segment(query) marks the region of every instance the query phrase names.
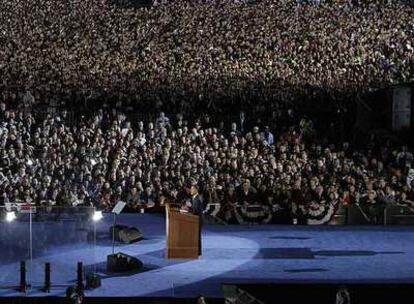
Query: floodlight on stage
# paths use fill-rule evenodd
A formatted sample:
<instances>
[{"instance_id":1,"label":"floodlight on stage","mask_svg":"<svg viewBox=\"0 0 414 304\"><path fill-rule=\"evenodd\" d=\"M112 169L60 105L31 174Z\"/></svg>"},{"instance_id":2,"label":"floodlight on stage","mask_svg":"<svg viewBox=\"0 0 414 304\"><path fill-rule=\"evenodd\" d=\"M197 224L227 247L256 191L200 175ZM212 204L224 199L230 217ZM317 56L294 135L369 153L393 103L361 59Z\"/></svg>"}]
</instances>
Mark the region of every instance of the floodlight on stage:
<instances>
[{"instance_id":1,"label":"floodlight on stage","mask_svg":"<svg viewBox=\"0 0 414 304\"><path fill-rule=\"evenodd\" d=\"M14 211L9 211L7 212L6 213L6 220L7 222L11 222L15 220L16 219L16 215Z\"/></svg>"},{"instance_id":2,"label":"floodlight on stage","mask_svg":"<svg viewBox=\"0 0 414 304\"><path fill-rule=\"evenodd\" d=\"M103 217L103 215L102 211L99 211L95 210L93 215L92 218L93 221L96 222L100 221Z\"/></svg>"}]
</instances>

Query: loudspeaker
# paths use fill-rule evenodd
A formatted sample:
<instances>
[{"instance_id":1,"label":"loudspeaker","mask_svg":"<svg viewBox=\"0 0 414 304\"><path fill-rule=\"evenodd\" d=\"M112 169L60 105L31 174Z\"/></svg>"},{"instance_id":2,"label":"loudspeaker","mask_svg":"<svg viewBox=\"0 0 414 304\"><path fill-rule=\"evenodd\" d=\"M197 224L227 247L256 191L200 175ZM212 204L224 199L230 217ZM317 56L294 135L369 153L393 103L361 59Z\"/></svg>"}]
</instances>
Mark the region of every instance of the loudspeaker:
<instances>
[{"instance_id":1,"label":"loudspeaker","mask_svg":"<svg viewBox=\"0 0 414 304\"><path fill-rule=\"evenodd\" d=\"M121 241L127 244L128 244L139 241L140 240L143 238L143 234L142 233L139 229L132 227L133 228L124 229L119 232L119 237Z\"/></svg>"},{"instance_id":2,"label":"loudspeaker","mask_svg":"<svg viewBox=\"0 0 414 304\"><path fill-rule=\"evenodd\" d=\"M114 225L116 226L111 226L109 230L110 236L112 240L113 235L116 242L117 241L121 241L120 237L119 236L120 231L124 229L128 229L129 227L125 225Z\"/></svg>"},{"instance_id":3,"label":"loudspeaker","mask_svg":"<svg viewBox=\"0 0 414 304\"><path fill-rule=\"evenodd\" d=\"M143 232L138 229L134 227L130 227L122 225L114 225L116 226L111 226L109 231L110 233L110 237L112 238L114 232L114 237L115 241L123 242L124 243L128 244L139 241L143 238Z\"/></svg>"},{"instance_id":4,"label":"loudspeaker","mask_svg":"<svg viewBox=\"0 0 414 304\"><path fill-rule=\"evenodd\" d=\"M101 280L97 275L90 273L86 275L86 288L89 289L95 289L100 287L101 285Z\"/></svg>"},{"instance_id":5,"label":"loudspeaker","mask_svg":"<svg viewBox=\"0 0 414 304\"><path fill-rule=\"evenodd\" d=\"M125 272L136 271L140 270L143 266L143 263L138 259L134 257L128 255L124 253L118 253L110 255L107 256L107 271L112 272Z\"/></svg>"}]
</instances>

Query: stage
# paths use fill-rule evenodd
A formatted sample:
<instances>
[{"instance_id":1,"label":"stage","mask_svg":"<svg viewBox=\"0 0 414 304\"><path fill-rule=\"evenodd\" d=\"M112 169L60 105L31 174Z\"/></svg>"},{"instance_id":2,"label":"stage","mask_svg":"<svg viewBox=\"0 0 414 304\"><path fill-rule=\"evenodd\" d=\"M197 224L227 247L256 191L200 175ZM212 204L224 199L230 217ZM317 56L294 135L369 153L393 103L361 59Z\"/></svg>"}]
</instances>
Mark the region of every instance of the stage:
<instances>
[{"instance_id":1,"label":"stage","mask_svg":"<svg viewBox=\"0 0 414 304\"><path fill-rule=\"evenodd\" d=\"M138 214L121 214L117 223L135 226L143 230L146 239L130 245L117 244L116 250L135 256L144 263L144 269L138 273L114 274L106 272L106 256L112 252L111 241L108 230L112 223L112 215L106 215L96 227L97 242L90 239L91 233L95 233L93 224L82 225L71 221L33 221L33 263L28 265L28 280L33 286L27 291L26 296L65 296L66 286L76 283L76 262L83 261L87 272L95 272L102 278L102 287L86 291L86 297L142 297L191 298L200 295L215 298L223 297L222 284L299 283L337 283L341 284L364 283L414 283L414 226L367 226L363 227L347 226L265 226L258 225L240 226L203 226L203 256L197 260L164 260L165 234L165 220L162 215ZM12 297L25 295L13 289L12 285L19 285L19 260L30 257L27 248L28 222L15 221L11 223L2 222L0 234L2 257L0 261L0 297ZM57 285L48 294L41 291L44 276L43 270L45 262L50 262L52 270L52 284Z\"/></svg>"}]
</instances>

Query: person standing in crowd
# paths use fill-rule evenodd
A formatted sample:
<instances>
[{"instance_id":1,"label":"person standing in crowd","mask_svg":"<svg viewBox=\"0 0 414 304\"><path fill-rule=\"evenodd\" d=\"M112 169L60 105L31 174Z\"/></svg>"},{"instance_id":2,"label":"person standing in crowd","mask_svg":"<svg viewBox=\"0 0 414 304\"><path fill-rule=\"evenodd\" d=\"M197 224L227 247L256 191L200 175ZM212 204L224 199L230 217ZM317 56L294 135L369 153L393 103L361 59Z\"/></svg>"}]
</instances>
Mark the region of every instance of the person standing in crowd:
<instances>
[{"instance_id":1,"label":"person standing in crowd","mask_svg":"<svg viewBox=\"0 0 414 304\"><path fill-rule=\"evenodd\" d=\"M269 126L266 126L265 129L264 133L263 131L263 136L264 140L268 146L272 146L274 143L274 137L272 133L271 134Z\"/></svg>"}]
</instances>

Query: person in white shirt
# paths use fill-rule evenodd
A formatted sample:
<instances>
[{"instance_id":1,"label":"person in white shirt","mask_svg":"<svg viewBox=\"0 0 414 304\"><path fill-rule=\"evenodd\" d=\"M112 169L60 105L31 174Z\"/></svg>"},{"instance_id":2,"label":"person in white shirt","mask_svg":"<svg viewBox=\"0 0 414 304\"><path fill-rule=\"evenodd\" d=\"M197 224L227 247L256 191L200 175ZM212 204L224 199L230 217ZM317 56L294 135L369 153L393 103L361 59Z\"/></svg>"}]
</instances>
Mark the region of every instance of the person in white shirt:
<instances>
[{"instance_id":1,"label":"person in white shirt","mask_svg":"<svg viewBox=\"0 0 414 304\"><path fill-rule=\"evenodd\" d=\"M265 129L264 133L263 131L263 136L264 140L267 144L268 146L272 146L274 143L274 136L270 131L270 130L269 126L266 126Z\"/></svg>"}]
</instances>

